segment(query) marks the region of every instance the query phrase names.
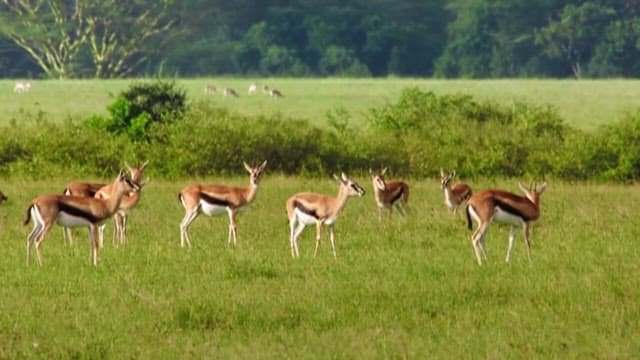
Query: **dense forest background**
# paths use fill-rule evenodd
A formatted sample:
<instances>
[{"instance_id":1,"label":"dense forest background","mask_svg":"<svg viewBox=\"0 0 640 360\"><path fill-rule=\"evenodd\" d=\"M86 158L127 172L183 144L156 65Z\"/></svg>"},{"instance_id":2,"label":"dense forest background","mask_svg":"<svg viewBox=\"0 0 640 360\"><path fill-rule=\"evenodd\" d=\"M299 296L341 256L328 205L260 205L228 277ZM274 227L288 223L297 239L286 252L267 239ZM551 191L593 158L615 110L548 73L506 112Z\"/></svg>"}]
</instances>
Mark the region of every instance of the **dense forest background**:
<instances>
[{"instance_id":1,"label":"dense forest background","mask_svg":"<svg viewBox=\"0 0 640 360\"><path fill-rule=\"evenodd\" d=\"M246 76L400 76L468 78L511 77L639 77L640 72L640 3L636 0L536 0L237 0L233 1L205 0L133 0L128 2L79 0L0 0L0 77L61 78L107 78L156 75L197 76L235 75Z\"/></svg>"}]
</instances>

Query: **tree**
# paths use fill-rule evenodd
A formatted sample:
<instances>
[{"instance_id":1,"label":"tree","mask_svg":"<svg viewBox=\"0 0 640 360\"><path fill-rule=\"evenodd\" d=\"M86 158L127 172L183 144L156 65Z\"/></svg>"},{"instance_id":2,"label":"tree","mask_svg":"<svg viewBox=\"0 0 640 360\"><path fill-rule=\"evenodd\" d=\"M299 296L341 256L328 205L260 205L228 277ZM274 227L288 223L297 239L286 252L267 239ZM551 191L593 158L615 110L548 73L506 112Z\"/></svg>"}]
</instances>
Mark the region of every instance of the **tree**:
<instances>
[{"instance_id":1,"label":"tree","mask_svg":"<svg viewBox=\"0 0 640 360\"><path fill-rule=\"evenodd\" d=\"M575 77L580 79L581 73L581 64L592 56L594 46L598 43L602 33L607 24L616 14L615 9L591 2L586 2L578 6L571 4L565 6L562 10L557 19L550 21L547 26L540 28L535 35L535 43L544 46L544 53L553 58L563 58L568 62Z\"/></svg>"},{"instance_id":2,"label":"tree","mask_svg":"<svg viewBox=\"0 0 640 360\"><path fill-rule=\"evenodd\" d=\"M164 45L178 36L180 32L169 32L179 21L181 13L175 14L172 7L176 0L159 0L155 1L135 0L124 2L113 0L98 1L92 0L0 0L0 31L30 54L49 77L67 78L75 76L72 64L79 52L86 46L89 50L96 77L116 77L128 75L146 60L155 51L162 49ZM152 44L150 40L159 39L160 33L166 36Z\"/></svg>"},{"instance_id":3,"label":"tree","mask_svg":"<svg viewBox=\"0 0 640 360\"><path fill-rule=\"evenodd\" d=\"M0 4L0 31L28 53L49 77L67 78L69 65L79 51L87 36L83 13L84 9L82 0L71 1L51 0L3 0Z\"/></svg>"}]
</instances>

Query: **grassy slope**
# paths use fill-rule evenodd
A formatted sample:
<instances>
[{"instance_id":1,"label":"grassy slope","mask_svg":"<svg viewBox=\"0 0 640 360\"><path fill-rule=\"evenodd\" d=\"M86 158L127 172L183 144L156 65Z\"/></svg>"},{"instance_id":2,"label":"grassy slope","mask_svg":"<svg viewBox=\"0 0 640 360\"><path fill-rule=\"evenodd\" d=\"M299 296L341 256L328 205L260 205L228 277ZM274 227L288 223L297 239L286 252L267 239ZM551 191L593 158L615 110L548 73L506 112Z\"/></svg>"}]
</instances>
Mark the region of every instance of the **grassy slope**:
<instances>
[{"instance_id":1,"label":"grassy slope","mask_svg":"<svg viewBox=\"0 0 640 360\"><path fill-rule=\"evenodd\" d=\"M636 80L467 80L403 79L394 78L384 79L262 79L214 78L210 79L180 79L176 82L184 88L192 100L205 98L245 114L267 114L280 113L286 116L305 118L322 126L326 121L326 113L337 108L343 108L350 112L356 122L361 122L369 108L387 102L393 102L405 87L415 86L441 94L450 93L463 93L472 95L481 100L489 100L508 105L516 101L555 106L569 125L588 130L594 129L599 125L619 120L624 114L638 109L637 100L640 96L640 81ZM68 118L83 119L92 114L106 114L106 106L112 102L111 94L116 94L127 87L132 80L111 80L35 81L32 92L27 94L16 94L12 92L14 81L0 80L0 88L4 89L0 94L1 114L0 125L16 118L19 122L40 112L57 121ZM275 100L261 94L250 98L246 96L246 88L253 80L282 90L286 98ZM220 87L230 86L236 88L241 95L239 99L224 98L221 94L205 95L203 89L205 84L214 84Z\"/></svg>"},{"instance_id":2,"label":"grassy slope","mask_svg":"<svg viewBox=\"0 0 640 360\"><path fill-rule=\"evenodd\" d=\"M89 250L83 235L75 246L63 245L61 229L56 226L43 245L46 267L24 266L24 243L31 226L21 226L26 204L37 194L63 189L64 181L54 180L38 182L0 181L0 187L11 199L0 207L2 255L0 263L0 358L49 357L183 358L188 357L253 358L344 357L349 358L412 357L453 358L468 357L515 358L630 358L640 353L639 273L640 265L633 204L640 202L640 194L635 186L552 183L542 198L543 216L533 229L533 266L529 266L520 231L509 266L503 263L509 230L493 225L487 238L492 264L481 268L476 265L463 217L455 218L445 210L438 184L432 180L411 181L410 217L378 223L370 190L363 199L351 199L336 227L338 260L334 261L325 238L318 258L313 259L313 229L306 229L300 240L302 258L290 259L284 201L293 192L308 190L334 193L336 186L328 179L313 180L266 175L253 208L239 218L240 249L232 250L226 246L227 218L198 218L192 227L193 249L180 249L178 225L184 213L175 196L187 182L154 181L146 188L140 207L131 218L131 243L124 249L117 249L107 242L99 269L89 266ZM475 189L497 186L517 190L513 181L487 181L473 185ZM247 179L211 179L241 185ZM361 184L370 189L369 181L361 176Z\"/></svg>"}]
</instances>

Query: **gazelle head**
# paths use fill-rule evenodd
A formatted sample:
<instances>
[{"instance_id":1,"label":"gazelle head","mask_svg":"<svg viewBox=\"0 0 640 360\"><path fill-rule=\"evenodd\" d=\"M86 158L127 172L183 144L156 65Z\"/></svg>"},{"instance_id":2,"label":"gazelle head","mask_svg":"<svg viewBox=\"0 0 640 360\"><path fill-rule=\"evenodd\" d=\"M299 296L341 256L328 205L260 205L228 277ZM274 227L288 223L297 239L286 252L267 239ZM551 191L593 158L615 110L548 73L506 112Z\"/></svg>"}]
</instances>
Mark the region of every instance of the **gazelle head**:
<instances>
[{"instance_id":1,"label":"gazelle head","mask_svg":"<svg viewBox=\"0 0 640 360\"><path fill-rule=\"evenodd\" d=\"M456 172L454 171L447 175L445 174L442 168L440 169L441 181L441 187L443 190L450 186L451 181L452 181L456 174Z\"/></svg>"},{"instance_id":2,"label":"gazelle head","mask_svg":"<svg viewBox=\"0 0 640 360\"><path fill-rule=\"evenodd\" d=\"M537 204L539 203L539 199L541 194L546 190L547 186L547 182L546 181L539 187L541 188L537 188L536 184L534 183L529 186L529 188L525 187L522 183L518 183L520 190L524 192L525 195L532 203Z\"/></svg>"},{"instance_id":3,"label":"gazelle head","mask_svg":"<svg viewBox=\"0 0 640 360\"><path fill-rule=\"evenodd\" d=\"M130 166L125 160L125 165L129 171L130 175L130 179L134 182L138 184L141 182L143 173L145 169L149 162L148 160L138 167L134 167Z\"/></svg>"},{"instance_id":4,"label":"gazelle head","mask_svg":"<svg viewBox=\"0 0 640 360\"><path fill-rule=\"evenodd\" d=\"M131 192L139 192L141 188L138 182L134 181L121 169L120 172L114 183L116 185L115 189L116 193L122 191L123 195Z\"/></svg>"},{"instance_id":5,"label":"gazelle head","mask_svg":"<svg viewBox=\"0 0 640 360\"><path fill-rule=\"evenodd\" d=\"M0 204L5 201L9 199L0 191Z\"/></svg>"},{"instance_id":6,"label":"gazelle head","mask_svg":"<svg viewBox=\"0 0 640 360\"><path fill-rule=\"evenodd\" d=\"M257 186L259 182L261 176L267 164L267 160L265 160L261 165L255 166L249 166L246 162L242 162L245 168L250 174L250 181L253 186Z\"/></svg>"},{"instance_id":7,"label":"gazelle head","mask_svg":"<svg viewBox=\"0 0 640 360\"><path fill-rule=\"evenodd\" d=\"M381 191L385 191L386 189L386 183L384 179L384 177L388 169L386 167L379 172L375 172L371 169L369 169L369 173L371 177L373 182L374 188Z\"/></svg>"},{"instance_id":8,"label":"gazelle head","mask_svg":"<svg viewBox=\"0 0 640 360\"><path fill-rule=\"evenodd\" d=\"M340 184L340 190L341 192L346 190L347 196L362 196L366 193L363 187L353 180L347 177L343 171L340 176L334 175L334 177Z\"/></svg>"}]
</instances>

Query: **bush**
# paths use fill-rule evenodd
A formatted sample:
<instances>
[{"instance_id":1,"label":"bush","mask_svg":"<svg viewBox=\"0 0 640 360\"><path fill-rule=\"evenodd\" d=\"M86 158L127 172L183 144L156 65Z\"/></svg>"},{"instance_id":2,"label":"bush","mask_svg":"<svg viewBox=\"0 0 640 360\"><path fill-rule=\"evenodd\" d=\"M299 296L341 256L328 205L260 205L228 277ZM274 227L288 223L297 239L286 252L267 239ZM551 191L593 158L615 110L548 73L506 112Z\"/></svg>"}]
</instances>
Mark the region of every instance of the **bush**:
<instances>
[{"instance_id":1,"label":"bush","mask_svg":"<svg viewBox=\"0 0 640 360\"><path fill-rule=\"evenodd\" d=\"M184 90L177 89L174 82L157 81L152 83L137 83L132 85L126 90L122 92L108 108L111 117L107 119L96 116L91 118L86 122L89 126L103 129L116 134L124 134L134 141L150 141L150 131L154 124L159 124L173 122L181 117L185 110L186 94Z\"/></svg>"}]
</instances>

